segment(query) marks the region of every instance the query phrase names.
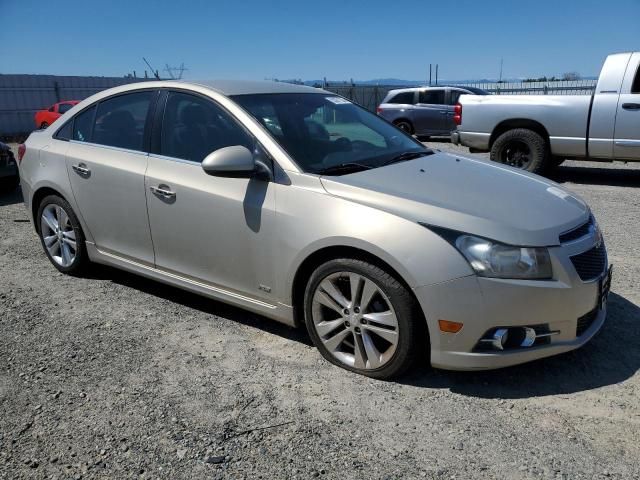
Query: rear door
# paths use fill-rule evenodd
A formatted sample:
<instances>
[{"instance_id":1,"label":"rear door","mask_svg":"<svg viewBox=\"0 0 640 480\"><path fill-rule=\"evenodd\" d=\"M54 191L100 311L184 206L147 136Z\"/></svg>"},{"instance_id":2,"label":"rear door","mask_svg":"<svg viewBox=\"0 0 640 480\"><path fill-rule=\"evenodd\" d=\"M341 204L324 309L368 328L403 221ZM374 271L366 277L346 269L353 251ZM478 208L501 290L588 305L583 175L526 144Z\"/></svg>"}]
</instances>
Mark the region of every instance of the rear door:
<instances>
[{"instance_id":1,"label":"rear door","mask_svg":"<svg viewBox=\"0 0 640 480\"><path fill-rule=\"evenodd\" d=\"M615 125L614 136L614 158L619 159L625 159L640 160L640 53L634 53L630 58L622 85L621 92L618 103Z\"/></svg>"},{"instance_id":2,"label":"rear door","mask_svg":"<svg viewBox=\"0 0 640 480\"><path fill-rule=\"evenodd\" d=\"M83 218L90 231L99 250L134 260L141 263L152 265L154 260L147 213L144 180L148 159L148 121L157 92L149 90L123 94L103 100L76 115L73 120L73 132L67 152L66 162L73 193Z\"/></svg>"},{"instance_id":3,"label":"rear door","mask_svg":"<svg viewBox=\"0 0 640 480\"><path fill-rule=\"evenodd\" d=\"M447 112L445 102L445 89L435 89L422 90L418 91L418 100L413 112L413 119L416 134L431 135L442 134L446 131L445 122Z\"/></svg>"}]
</instances>

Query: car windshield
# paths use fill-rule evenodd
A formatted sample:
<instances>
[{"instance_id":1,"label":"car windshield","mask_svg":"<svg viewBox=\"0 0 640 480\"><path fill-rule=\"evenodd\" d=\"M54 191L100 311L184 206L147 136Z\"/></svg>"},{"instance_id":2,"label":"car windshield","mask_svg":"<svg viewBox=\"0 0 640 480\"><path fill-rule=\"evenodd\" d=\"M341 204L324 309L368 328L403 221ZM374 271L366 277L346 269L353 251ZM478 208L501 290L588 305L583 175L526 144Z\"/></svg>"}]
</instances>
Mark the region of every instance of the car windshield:
<instances>
[{"instance_id":1,"label":"car windshield","mask_svg":"<svg viewBox=\"0 0 640 480\"><path fill-rule=\"evenodd\" d=\"M359 170L379 167L397 161L409 160L432 152L416 140L375 115L341 97L323 93L297 94L260 94L238 95L232 98L259 121L305 172L332 175L340 175Z\"/></svg>"}]
</instances>

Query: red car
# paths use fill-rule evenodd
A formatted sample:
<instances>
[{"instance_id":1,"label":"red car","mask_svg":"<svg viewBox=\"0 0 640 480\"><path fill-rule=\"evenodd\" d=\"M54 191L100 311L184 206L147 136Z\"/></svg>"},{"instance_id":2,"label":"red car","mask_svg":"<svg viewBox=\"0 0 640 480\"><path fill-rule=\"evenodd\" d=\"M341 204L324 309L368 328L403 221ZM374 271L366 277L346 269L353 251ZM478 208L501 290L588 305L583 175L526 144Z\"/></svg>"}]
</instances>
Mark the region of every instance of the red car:
<instances>
[{"instance_id":1,"label":"red car","mask_svg":"<svg viewBox=\"0 0 640 480\"><path fill-rule=\"evenodd\" d=\"M65 113L78 103L80 101L73 100L71 101L64 101L56 103L47 109L37 111L35 115L35 122L36 128L40 128L43 129L47 127L63 114Z\"/></svg>"}]
</instances>

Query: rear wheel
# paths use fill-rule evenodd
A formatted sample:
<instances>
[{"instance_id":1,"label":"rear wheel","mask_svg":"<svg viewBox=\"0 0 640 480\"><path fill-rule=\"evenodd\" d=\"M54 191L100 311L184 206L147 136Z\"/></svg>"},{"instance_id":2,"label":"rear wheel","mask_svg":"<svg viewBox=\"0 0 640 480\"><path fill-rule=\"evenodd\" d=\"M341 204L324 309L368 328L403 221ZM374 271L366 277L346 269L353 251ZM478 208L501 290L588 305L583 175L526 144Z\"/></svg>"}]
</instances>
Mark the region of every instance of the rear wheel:
<instances>
[{"instance_id":1,"label":"rear wheel","mask_svg":"<svg viewBox=\"0 0 640 480\"><path fill-rule=\"evenodd\" d=\"M537 133L531 130L522 128L517 128L508 131L500 135L494 143L491 149L490 156L491 160L534 173L542 174L547 167L549 155L547 145L543 137Z\"/></svg>"},{"instance_id":2,"label":"rear wheel","mask_svg":"<svg viewBox=\"0 0 640 480\"><path fill-rule=\"evenodd\" d=\"M394 125L407 133L412 134L414 130L412 125L409 121L405 120L398 120L394 122Z\"/></svg>"},{"instance_id":3,"label":"rear wheel","mask_svg":"<svg viewBox=\"0 0 640 480\"><path fill-rule=\"evenodd\" d=\"M67 201L56 195L50 195L43 199L39 208L36 220L41 241L44 250L51 263L61 272L71 274L78 274L86 267L89 262L85 244L85 238L77 217Z\"/></svg>"},{"instance_id":4,"label":"rear wheel","mask_svg":"<svg viewBox=\"0 0 640 480\"><path fill-rule=\"evenodd\" d=\"M46 122L42 122L40 126L41 129L45 129L50 125Z\"/></svg>"},{"instance_id":5,"label":"rear wheel","mask_svg":"<svg viewBox=\"0 0 640 480\"><path fill-rule=\"evenodd\" d=\"M356 259L336 259L321 265L312 275L307 286L304 300L306 325L312 340L325 359L334 364L369 377L386 379L398 376L413 364L420 348L428 349L428 339L424 333L424 322L413 297L399 281L377 266Z\"/></svg>"}]
</instances>

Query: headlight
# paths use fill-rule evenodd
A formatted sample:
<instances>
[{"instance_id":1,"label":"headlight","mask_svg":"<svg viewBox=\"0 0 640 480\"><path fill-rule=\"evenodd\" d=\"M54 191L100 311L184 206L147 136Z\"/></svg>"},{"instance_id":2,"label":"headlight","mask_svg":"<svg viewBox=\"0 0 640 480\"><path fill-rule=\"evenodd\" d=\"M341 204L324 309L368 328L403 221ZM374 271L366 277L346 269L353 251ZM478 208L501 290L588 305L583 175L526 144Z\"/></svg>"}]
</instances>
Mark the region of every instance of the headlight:
<instances>
[{"instance_id":1,"label":"headlight","mask_svg":"<svg viewBox=\"0 0 640 480\"><path fill-rule=\"evenodd\" d=\"M507 245L491 240L443 228L420 223L424 226L435 232L455 247L466 259L472 268L479 276L508 279L520 279L543 280L552 278L552 269L550 256L547 248L541 247L523 247Z\"/></svg>"},{"instance_id":2,"label":"headlight","mask_svg":"<svg viewBox=\"0 0 640 480\"><path fill-rule=\"evenodd\" d=\"M547 248L510 246L462 233L455 241L456 248L463 254L477 274L486 277L517 279L552 279L552 268L549 254Z\"/></svg>"}]
</instances>

